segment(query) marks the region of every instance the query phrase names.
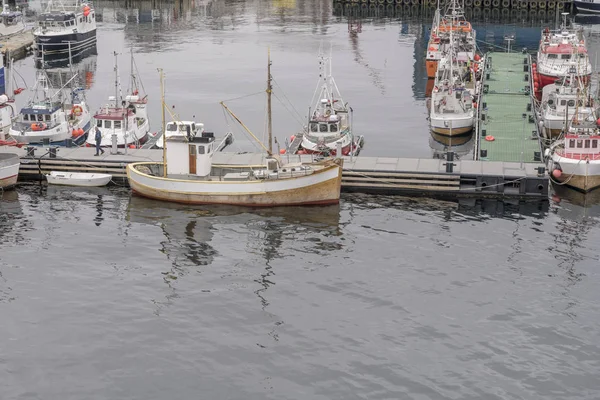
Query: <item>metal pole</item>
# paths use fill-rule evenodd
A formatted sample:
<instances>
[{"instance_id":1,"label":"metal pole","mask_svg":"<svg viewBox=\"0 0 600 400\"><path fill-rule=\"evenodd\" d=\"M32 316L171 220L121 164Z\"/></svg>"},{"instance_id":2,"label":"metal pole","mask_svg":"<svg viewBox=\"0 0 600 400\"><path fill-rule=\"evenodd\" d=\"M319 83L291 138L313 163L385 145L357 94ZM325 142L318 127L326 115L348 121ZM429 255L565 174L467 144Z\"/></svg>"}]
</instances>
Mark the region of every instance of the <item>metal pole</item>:
<instances>
[{"instance_id":1,"label":"metal pole","mask_svg":"<svg viewBox=\"0 0 600 400\"><path fill-rule=\"evenodd\" d=\"M163 69L159 67L160 79L161 101L162 116L163 140L163 177L167 178L167 158L166 156L167 142L165 124L165 115L164 92L164 78Z\"/></svg>"},{"instance_id":2,"label":"metal pole","mask_svg":"<svg viewBox=\"0 0 600 400\"><path fill-rule=\"evenodd\" d=\"M268 63L267 76L268 74L267 81L267 97L268 119L268 150L272 155L272 125L271 102L272 89L271 82L271 66L270 53L270 49L268 49Z\"/></svg>"}]
</instances>

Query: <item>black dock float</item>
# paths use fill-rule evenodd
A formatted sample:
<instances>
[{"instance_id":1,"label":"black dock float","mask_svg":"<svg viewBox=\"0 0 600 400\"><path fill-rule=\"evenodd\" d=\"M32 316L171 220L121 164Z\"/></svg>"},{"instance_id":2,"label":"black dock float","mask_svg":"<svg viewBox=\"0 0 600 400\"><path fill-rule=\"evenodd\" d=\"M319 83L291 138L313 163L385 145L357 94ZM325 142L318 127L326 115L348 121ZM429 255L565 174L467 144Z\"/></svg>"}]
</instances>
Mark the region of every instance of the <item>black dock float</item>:
<instances>
[{"instance_id":1,"label":"black dock float","mask_svg":"<svg viewBox=\"0 0 600 400\"><path fill-rule=\"evenodd\" d=\"M344 167L342 181L342 191L379 194L419 196L442 198L510 198L547 200L549 181L544 165L540 163L524 163L492 161L457 160L446 154L446 159L393 158L381 157L344 157ZM162 150L144 149L128 150L128 154L124 154L124 149L119 149L121 154L105 154L95 158L95 148L59 148L51 154L48 148L37 148L33 156L25 148L3 147L0 151L18 153L21 159L19 175L20 180L42 180L44 175L52 171L73 172L95 172L112 174L115 182L126 183L126 166L132 162L162 161ZM264 165L264 155L253 153L227 153L219 152L214 155L213 164L254 165L258 167ZM310 162L313 158L309 155L281 155L283 162Z\"/></svg>"}]
</instances>

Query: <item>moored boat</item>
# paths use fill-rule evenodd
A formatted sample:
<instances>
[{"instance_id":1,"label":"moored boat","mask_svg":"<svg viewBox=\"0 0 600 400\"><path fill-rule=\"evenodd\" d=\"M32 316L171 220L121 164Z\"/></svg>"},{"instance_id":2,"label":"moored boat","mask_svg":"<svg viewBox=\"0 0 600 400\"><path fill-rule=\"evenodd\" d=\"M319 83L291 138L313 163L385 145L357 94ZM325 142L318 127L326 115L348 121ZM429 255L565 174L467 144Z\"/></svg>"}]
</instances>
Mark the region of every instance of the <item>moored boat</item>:
<instances>
[{"instance_id":1,"label":"moored boat","mask_svg":"<svg viewBox=\"0 0 600 400\"><path fill-rule=\"evenodd\" d=\"M192 204L222 204L257 207L266 207L300 205L316 205L335 204L339 203L343 160L338 158L308 163L283 164L272 152L272 131L270 99L272 91L269 58L268 69L268 126L269 142L264 165L212 165L212 159L216 148L214 134L205 131L199 136L176 135L165 138L163 151L164 157L163 162L146 162L129 164L127 168L128 181L134 192L145 197L172 202ZM239 121L225 105L221 103L232 116ZM165 107L164 100L161 107Z\"/></svg>"},{"instance_id":2,"label":"moored boat","mask_svg":"<svg viewBox=\"0 0 600 400\"><path fill-rule=\"evenodd\" d=\"M463 9L457 0L452 0L448 6L447 10L444 16L440 15L439 3L435 13L426 52L426 67L428 78L432 79L435 78L438 64L441 59L448 51L452 44L456 45L455 56L460 61L465 62L475 60L476 48L476 32L465 18ZM451 33L452 39L455 43L451 43Z\"/></svg>"},{"instance_id":3,"label":"moored boat","mask_svg":"<svg viewBox=\"0 0 600 400\"><path fill-rule=\"evenodd\" d=\"M107 104L99 109L94 115L95 125L101 132L101 147L107 147L112 146L114 140L118 147L131 146L138 146L144 144L149 138L148 134L150 129L147 113L147 106L148 96L140 92L137 75L133 59L133 54L131 54L131 80L127 95L123 98L121 95L117 55L115 51L115 92L114 96L110 96ZM95 139L94 135L90 135L87 139L86 146L95 146Z\"/></svg>"},{"instance_id":4,"label":"moored boat","mask_svg":"<svg viewBox=\"0 0 600 400\"><path fill-rule=\"evenodd\" d=\"M576 70L576 66L572 65L569 76L558 80L554 83L546 86L542 89L542 96L539 114L541 121L540 125L542 134L546 139L555 139L560 133L565 131L568 124L572 120L586 120L594 114L593 100L589 95L585 95L587 88L577 77Z\"/></svg>"},{"instance_id":5,"label":"moored boat","mask_svg":"<svg viewBox=\"0 0 600 400\"><path fill-rule=\"evenodd\" d=\"M168 138L176 136L180 136L189 138L193 138L197 136L201 136L204 131L204 124L192 121L171 121L166 124L163 134L156 140L155 146L159 148L163 148L164 140L165 137Z\"/></svg>"},{"instance_id":6,"label":"moored boat","mask_svg":"<svg viewBox=\"0 0 600 400\"><path fill-rule=\"evenodd\" d=\"M555 184L567 186L586 193L600 187L600 130L594 113L584 120L572 120L565 135L558 139L546 152L548 169Z\"/></svg>"},{"instance_id":7,"label":"moored boat","mask_svg":"<svg viewBox=\"0 0 600 400\"><path fill-rule=\"evenodd\" d=\"M26 28L25 23L23 19L23 14L19 11L11 11L8 5L5 0L2 0L2 12L0 12L0 37L7 37L23 32Z\"/></svg>"},{"instance_id":8,"label":"moored boat","mask_svg":"<svg viewBox=\"0 0 600 400\"><path fill-rule=\"evenodd\" d=\"M43 59L45 63L55 60L69 60L69 57L77 61L90 50L95 51L96 47L96 13L91 3L87 3L80 0L53 0L48 2L47 6L43 12L39 15L36 28L34 29L35 51L35 57L39 60Z\"/></svg>"},{"instance_id":9,"label":"moored boat","mask_svg":"<svg viewBox=\"0 0 600 400\"><path fill-rule=\"evenodd\" d=\"M326 156L336 156L339 147L343 155L358 155L364 143L364 138L360 136L354 136L352 129L350 116L351 110L347 103L343 99L332 75L331 68L331 58L321 53L319 57L319 65L320 71L319 78L320 86L313 97L314 106L310 115L307 129L302 135L300 145L297 152L301 154L318 154Z\"/></svg>"},{"instance_id":10,"label":"moored boat","mask_svg":"<svg viewBox=\"0 0 600 400\"><path fill-rule=\"evenodd\" d=\"M589 83L592 71L592 67L589 58L584 34L582 29L567 28L566 12L560 30L552 30L545 28L542 32L539 48L537 54L537 72L539 76L538 84L540 89L547 85L554 83L557 79L568 77L573 63L577 64L577 79L580 79L585 84Z\"/></svg>"},{"instance_id":11,"label":"moored boat","mask_svg":"<svg viewBox=\"0 0 600 400\"><path fill-rule=\"evenodd\" d=\"M468 69L465 64L453 64L451 55L446 55L440 60L440 64L436 74L436 78L431 98L430 115L430 126L433 133L446 136L456 136L470 134L473 128L475 114L474 109L475 99L474 94L477 90L476 79L473 72Z\"/></svg>"},{"instance_id":12,"label":"moored boat","mask_svg":"<svg viewBox=\"0 0 600 400\"><path fill-rule=\"evenodd\" d=\"M0 153L0 189L6 189L14 186L17 182L20 164L20 159L17 154L9 153Z\"/></svg>"},{"instance_id":13,"label":"moored boat","mask_svg":"<svg viewBox=\"0 0 600 400\"><path fill-rule=\"evenodd\" d=\"M38 71L36 83L33 90L34 94L25 107L21 109L16 121L11 125L10 136L20 143L39 144L47 143L62 146L67 145L68 139L76 144L83 143L91 126L91 117L83 89L72 86L68 88L74 80L75 76L60 89L52 89L45 71Z\"/></svg>"},{"instance_id":14,"label":"moored boat","mask_svg":"<svg viewBox=\"0 0 600 400\"><path fill-rule=\"evenodd\" d=\"M45 174L48 184L66 186L89 187L97 187L106 186L112 178L112 175L108 174L88 173L65 172L55 171L51 171L51 174Z\"/></svg>"}]
</instances>

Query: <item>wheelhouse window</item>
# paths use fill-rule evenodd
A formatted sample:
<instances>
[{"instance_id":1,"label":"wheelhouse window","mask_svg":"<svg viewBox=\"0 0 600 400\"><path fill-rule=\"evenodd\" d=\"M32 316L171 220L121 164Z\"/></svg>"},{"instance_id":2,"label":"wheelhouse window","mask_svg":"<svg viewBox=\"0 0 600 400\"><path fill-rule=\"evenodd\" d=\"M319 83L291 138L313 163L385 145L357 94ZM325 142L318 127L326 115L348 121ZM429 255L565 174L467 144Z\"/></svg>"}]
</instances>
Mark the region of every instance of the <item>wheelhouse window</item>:
<instances>
[{"instance_id":1,"label":"wheelhouse window","mask_svg":"<svg viewBox=\"0 0 600 400\"><path fill-rule=\"evenodd\" d=\"M561 59L564 60L568 60L572 57L571 56L570 54L563 54L562 56L561 54Z\"/></svg>"},{"instance_id":2,"label":"wheelhouse window","mask_svg":"<svg viewBox=\"0 0 600 400\"><path fill-rule=\"evenodd\" d=\"M116 129L120 129L122 124L121 123L123 122L119 121L114 121L114 128Z\"/></svg>"},{"instance_id":3,"label":"wheelhouse window","mask_svg":"<svg viewBox=\"0 0 600 400\"><path fill-rule=\"evenodd\" d=\"M23 120L26 121L30 120L29 119L29 115L25 114L23 116Z\"/></svg>"},{"instance_id":4,"label":"wheelhouse window","mask_svg":"<svg viewBox=\"0 0 600 400\"><path fill-rule=\"evenodd\" d=\"M582 148L583 146L582 140L577 140L577 148Z\"/></svg>"},{"instance_id":5,"label":"wheelhouse window","mask_svg":"<svg viewBox=\"0 0 600 400\"><path fill-rule=\"evenodd\" d=\"M588 139L586 139L584 145L585 148L590 148L590 140Z\"/></svg>"},{"instance_id":6,"label":"wheelhouse window","mask_svg":"<svg viewBox=\"0 0 600 400\"><path fill-rule=\"evenodd\" d=\"M337 132L338 130L337 124L330 124L330 132Z\"/></svg>"},{"instance_id":7,"label":"wheelhouse window","mask_svg":"<svg viewBox=\"0 0 600 400\"><path fill-rule=\"evenodd\" d=\"M104 127L109 129L112 128L112 124L110 120L105 120L104 123Z\"/></svg>"},{"instance_id":8,"label":"wheelhouse window","mask_svg":"<svg viewBox=\"0 0 600 400\"><path fill-rule=\"evenodd\" d=\"M566 105L566 100L561 100L560 106L561 105L562 106Z\"/></svg>"},{"instance_id":9,"label":"wheelhouse window","mask_svg":"<svg viewBox=\"0 0 600 400\"><path fill-rule=\"evenodd\" d=\"M37 115L37 121L42 122L43 120L43 115L39 114L41 115Z\"/></svg>"},{"instance_id":10,"label":"wheelhouse window","mask_svg":"<svg viewBox=\"0 0 600 400\"><path fill-rule=\"evenodd\" d=\"M199 145L198 148L198 154L205 154L205 147L203 145Z\"/></svg>"},{"instance_id":11,"label":"wheelhouse window","mask_svg":"<svg viewBox=\"0 0 600 400\"><path fill-rule=\"evenodd\" d=\"M570 107L574 107L575 105L575 100L569 100L568 102L568 106Z\"/></svg>"},{"instance_id":12,"label":"wheelhouse window","mask_svg":"<svg viewBox=\"0 0 600 400\"><path fill-rule=\"evenodd\" d=\"M548 54L548 59L557 59L558 57L558 55L556 54Z\"/></svg>"},{"instance_id":13,"label":"wheelhouse window","mask_svg":"<svg viewBox=\"0 0 600 400\"><path fill-rule=\"evenodd\" d=\"M592 139L591 147L595 149L598 147L598 141L599 140L595 139L593 141Z\"/></svg>"},{"instance_id":14,"label":"wheelhouse window","mask_svg":"<svg viewBox=\"0 0 600 400\"><path fill-rule=\"evenodd\" d=\"M97 123L97 127L102 127L102 120L97 120L96 123Z\"/></svg>"},{"instance_id":15,"label":"wheelhouse window","mask_svg":"<svg viewBox=\"0 0 600 400\"><path fill-rule=\"evenodd\" d=\"M328 132L327 125L328 124L320 124L319 128L320 132Z\"/></svg>"},{"instance_id":16,"label":"wheelhouse window","mask_svg":"<svg viewBox=\"0 0 600 400\"><path fill-rule=\"evenodd\" d=\"M316 123L312 123L311 122L310 127L311 132L317 132L318 130L318 124Z\"/></svg>"},{"instance_id":17,"label":"wheelhouse window","mask_svg":"<svg viewBox=\"0 0 600 400\"><path fill-rule=\"evenodd\" d=\"M575 141L574 139L570 139L569 142L569 146L570 148L574 148L575 146Z\"/></svg>"},{"instance_id":18,"label":"wheelhouse window","mask_svg":"<svg viewBox=\"0 0 600 400\"><path fill-rule=\"evenodd\" d=\"M44 117L45 121L50 121L51 119L49 114L46 114Z\"/></svg>"},{"instance_id":19,"label":"wheelhouse window","mask_svg":"<svg viewBox=\"0 0 600 400\"><path fill-rule=\"evenodd\" d=\"M172 132L177 130L177 126L174 124L168 124L166 130Z\"/></svg>"}]
</instances>

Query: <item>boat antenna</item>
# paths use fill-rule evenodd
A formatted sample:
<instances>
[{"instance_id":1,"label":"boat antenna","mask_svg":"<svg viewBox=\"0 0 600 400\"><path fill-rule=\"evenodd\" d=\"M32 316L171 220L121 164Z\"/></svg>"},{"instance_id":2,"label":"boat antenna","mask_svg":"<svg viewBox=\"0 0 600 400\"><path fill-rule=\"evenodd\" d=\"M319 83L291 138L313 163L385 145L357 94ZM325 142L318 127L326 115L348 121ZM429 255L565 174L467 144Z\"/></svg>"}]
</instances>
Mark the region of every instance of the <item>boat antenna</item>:
<instances>
[{"instance_id":1,"label":"boat antenna","mask_svg":"<svg viewBox=\"0 0 600 400\"><path fill-rule=\"evenodd\" d=\"M165 126L166 121L165 120L165 107L166 107L164 99L164 74L162 68L158 68L160 76L160 81L161 101L162 119L163 141L163 177L167 178L167 158L166 156L167 142Z\"/></svg>"},{"instance_id":2,"label":"boat antenna","mask_svg":"<svg viewBox=\"0 0 600 400\"><path fill-rule=\"evenodd\" d=\"M118 91L119 93L118 86L118 54L115 50L114 52L115 62L114 70L115 74L115 108L119 107L119 101Z\"/></svg>"},{"instance_id":3,"label":"boat antenna","mask_svg":"<svg viewBox=\"0 0 600 400\"><path fill-rule=\"evenodd\" d=\"M268 123L268 150L271 156L272 154L272 102L271 98L272 94L272 84L271 69L270 48L268 48L268 56L267 79L267 90L266 88L267 96L267 101Z\"/></svg>"}]
</instances>

